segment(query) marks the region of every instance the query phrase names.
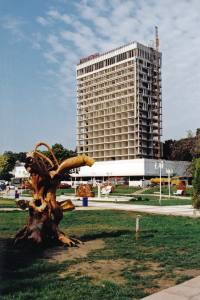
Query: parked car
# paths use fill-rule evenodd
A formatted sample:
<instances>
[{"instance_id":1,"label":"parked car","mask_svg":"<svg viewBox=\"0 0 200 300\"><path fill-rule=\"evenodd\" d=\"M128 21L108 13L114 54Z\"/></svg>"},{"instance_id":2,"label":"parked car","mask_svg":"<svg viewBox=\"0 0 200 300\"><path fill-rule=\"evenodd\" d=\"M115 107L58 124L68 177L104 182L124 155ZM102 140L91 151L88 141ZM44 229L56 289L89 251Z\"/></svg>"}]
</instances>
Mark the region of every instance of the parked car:
<instances>
[{"instance_id":1,"label":"parked car","mask_svg":"<svg viewBox=\"0 0 200 300\"><path fill-rule=\"evenodd\" d=\"M1 182L0 183L0 191L2 191L6 189L6 187L5 183Z\"/></svg>"}]
</instances>

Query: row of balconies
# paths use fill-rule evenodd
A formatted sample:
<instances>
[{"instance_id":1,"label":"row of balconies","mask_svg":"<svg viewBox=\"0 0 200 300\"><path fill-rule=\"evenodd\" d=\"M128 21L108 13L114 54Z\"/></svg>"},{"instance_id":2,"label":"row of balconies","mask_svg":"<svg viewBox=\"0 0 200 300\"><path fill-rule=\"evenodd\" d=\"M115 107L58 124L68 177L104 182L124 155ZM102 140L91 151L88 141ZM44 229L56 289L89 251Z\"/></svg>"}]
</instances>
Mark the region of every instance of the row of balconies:
<instances>
[{"instance_id":1,"label":"row of balconies","mask_svg":"<svg viewBox=\"0 0 200 300\"><path fill-rule=\"evenodd\" d=\"M94 108L94 105L101 105L102 110L104 108L111 107L112 101L113 103L114 101L113 106L120 106L126 104L133 103L134 101L134 94L132 91L129 96L125 95L124 95L109 99L108 98L106 95L104 98L106 99L102 99L103 97L97 97L90 100L83 100L78 102L77 105L77 109L81 111L80 112L85 109L86 112L88 112L88 108Z\"/></svg>"},{"instance_id":2,"label":"row of balconies","mask_svg":"<svg viewBox=\"0 0 200 300\"><path fill-rule=\"evenodd\" d=\"M133 133L138 132L138 126L136 126L130 125L132 126L126 125L121 125L121 127L109 128L106 129L106 128L102 130L99 128L96 129L94 128L90 130L87 130L84 134L89 136L89 135L93 134L92 136L94 137L99 136L103 136L101 137L108 135L120 135L124 133L128 134L129 133ZM144 131L140 130L142 133L146 133L147 134L149 132L142 130ZM79 132L80 135L84 133ZM84 137L87 138L87 136Z\"/></svg>"},{"instance_id":3,"label":"row of balconies","mask_svg":"<svg viewBox=\"0 0 200 300\"><path fill-rule=\"evenodd\" d=\"M129 79L121 78L122 80L120 82L116 83L114 81L118 80L116 79L115 79L111 81L105 81L104 86L105 87L101 86L102 84L103 83L96 85L98 86L94 85L93 87L81 89L82 90L77 90L78 95L80 94L85 95L89 94L93 92L95 92L95 93L100 91L113 88L115 89L119 86L123 84L123 82L128 83L126 84L131 83L131 86L134 85L134 79L132 75ZM127 75L126 77L128 77Z\"/></svg>"},{"instance_id":4,"label":"row of balconies","mask_svg":"<svg viewBox=\"0 0 200 300\"><path fill-rule=\"evenodd\" d=\"M88 85L82 84L81 88L79 84L78 83L77 88L77 92L85 92L85 90L89 90L90 91L98 89L102 89L104 86L109 87L107 86L111 86L114 84L119 84L124 81L131 80L133 80L134 79L133 74L133 72L129 70L130 71L126 73L128 74L123 75L125 74L119 76L119 75L114 78L112 78L109 80L105 77L100 77L98 81L97 82L93 82L93 84Z\"/></svg>"},{"instance_id":5,"label":"row of balconies","mask_svg":"<svg viewBox=\"0 0 200 300\"><path fill-rule=\"evenodd\" d=\"M110 96L110 98L115 98L120 97L124 95L130 94L135 92L135 89L133 88L134 84L135 83L131 82L128 85L128 82L126 86L126 84L122 84L118 86L118 88L113 87L113 88L99 90L99 92L92 93L87 95L88 96L78 94L78 102L85 100L86 101L92 100L95 98L104 97L102 96L107 96L109 98L108 96Z\"/></svg>"},{"instance_id":6,"label":"row of balconies","mask_svg":"<svg viewBox=\"0 0 200 300\"><path fill-rule=\"evenodd\" d=\"M79 82L84 82L84 84L86 84L91 81L95 81L95 79L97 83L98 82L100 78L105 77L108 75L110 75L118 73L122 70L123 72L127 70L128 68L132 69L133 67L134 62L132 60L126 63L119 64L111 68L109 68L96 72L92 74L87 74L83 77L78 79Z\"/></svg>"},{"instance_id":7,"label":"row of balconies","mask_svg":"<svg viewBox=\"0 0 200 300\"><path fill-rule=\"evenodd\" d=\"M107 123L115 121L120 121L120 120L128 118L129 120L129 124L134 123L135 123L135 115L133 109L125 111L119 113L119 112L112 113L106 114L106 110L105 113L103 116L99 116L94 113L89 117L87 118L82 118L82 120L78 121L78 127L83 127L96 124L100 124ZM131 120L132 118L133 120L133 121Z\"/></svg>"},{"instance_id":8,"label":"row of balconies","mask_svg":"<svg viewBox=\"0 0 200 300\"><path fill-rule=\"evenodd\" d=\"M96 137L95 139L89 140L81 140L77 139L77 144L81 146L92 147L97 148L102 147L108 149L112 149L116 147L120 148L121 146L122 148L121 144L124 147L128 147L132 148L137 147L139 143L139 140L128 140L127 138L123 140L124 139L120 140L118 139L116 140L108 137L108 139L105 137L100 138ZM117 144L116 145L116 146L113 145Z\"/></svg>"},{"instance_id":9,"label":"row of balconies","mask_svg":"<svg viewBox=\"0 0 200 300\"><path fill-rule=\"evenodd\" d=\"M94 110L95 111L86 111L82 110L81 113L82 114L78 114L80 113L79 111L77 116L79 119L79 116L85 116L85 120L93 119L95 115L95 117L97 117L110 116L114 114L114 115L118 113L127 113L131 111L132 111L134 112L134 108L133 104L126 104L124 105L114 105L107 108L96 107ZM120 108L119 110L115 108L117 108L117 106Z\"/></svg>"},{"instance_id":10,"label":"row of balconies","mask_svg":"<svg viewBox=\"0 0 200 300\"><path fill-rule=\"evenodd\" d=\"M110 123L113 122L117 122L117 124L121 124L121 121L126 120L127 120L128 117L128 124L131 125L135 124L135 122L134 115L132 111L128 111L130 112L117 113L110 116L110 115L102 117L93 117L93 119L89 122L85 120L79 120L78 123L78 128L82 127L86 128L85 127L96 125L101 125L102 127L100 128L106 128L107 126L111 126Z\"/></svg>"},{"instance_id":11,"label":"row of balconies","mask_svg":"<svg viewBox=\"0 0 200 300\"><path fill-rule=\"evenodd\" d=\"M132 112L132 116L135 116L133 115L133 111L134 111L132 107L127 106L120 110L122 111L114 109L116 108L110 108L102 110L96 111L97 112L92 112L88 114L82 119L89 123L94 122L94 119L99 120L103 120L104 117L106 121L112 120L116 120L117 118L118 117L115 116L120 115L124 116L123 115L127 117L130 112ZM120 117L118 118L120 119L122 118Z\"/></svg>"}]
</instances>

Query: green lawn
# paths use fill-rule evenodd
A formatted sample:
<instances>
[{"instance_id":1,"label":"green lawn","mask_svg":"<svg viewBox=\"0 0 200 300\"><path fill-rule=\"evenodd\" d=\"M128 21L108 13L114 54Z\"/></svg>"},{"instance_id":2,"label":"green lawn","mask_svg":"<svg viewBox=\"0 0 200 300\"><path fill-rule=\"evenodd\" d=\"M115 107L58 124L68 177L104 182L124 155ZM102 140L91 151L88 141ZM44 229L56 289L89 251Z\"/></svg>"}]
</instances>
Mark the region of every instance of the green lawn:
<instances>
[{"instance_id":1,"label":"green lawn","mask_svg":"<svg viewBox=\"0 0 200 300\"><path fill-rule=\"evenodd\" d=\"M0 208L12 208L16 207L15 201L14 199L0 198Z\"/></svg>"},{"instance_id":2,"label":"green lawn","mask_svg":"<svg viewBox=\"0 0 200 300\"><path fill-rule=\"evenodd\" d=\"M144 191L142 194L150 194L159 193L160 189L159 184L158 186L152 187ZM166 186L162 186L162 194L164 194L168 195L169 193L169 191L168 186L164 185ZM186 196L191 196L193 192L193 189L190 187L186 189L185 197ZM173 195L173 193L177 191L177 188L174 186L172 186L170 190L171 190L171 195Z\"/></svg>"},{"instance_id":3,"label":"green lawn","mask_svg":"<svg viewBox=\"0 0 200 300\"><path fill-rule=\"evenodd\" d=\"M74 235L86 242L95 242L100 239L105 243L103 248L89 252L87 256L59 262L50 262L44 258L42 249L36 249L28 250L25 246L21 250L13 248L11 239L14 235L26 222L27 212L0 212L0 236L1 296L1 300L12 300L43 299L54 300L111 299L117 300L140 299L147 295L200 274L200 236L199 232L200 224L200 219L194 219L179 217L143 215L140 221L141 227L140 237L136 241L134 232L135 224L135 214L131 212L107 211L73 211L65 214L61 224L62 230L68 234ZM66 248L60 247L62 254L68 253ZM72 251L78 250L74 247ZM86 267L81 269L81 265ZM50 253L51 249L46 252Z\"/></svg>"},{"instance_id":4,"label":"green lawn","mask_svg":"<svg viewBox=\"0 0 200 300\"><path fill-rule=\"evenodd\" d=\"M131 199L128 203L136 204L141 205L153 205L157 206L160 205L159 198L160 197L150 196L139 196ZM182 199L176 198L171 199L162 197L161 200L161 206L165 206L182 205L190 205L192 204L192 200L190 199Z\"/></svg>"},{"instance_id":5,"label":"green lawn","mask_svg":"<svg viewBox=\"0 0 200 300\"><path fill-rule=\"evenodd\" d=\"M116 186L114 192L113 191L112 195L130 195L135 192L140 190L140 188L136 187L130 187L125 185L123 186Z\"/></svg>"}]
</instances>

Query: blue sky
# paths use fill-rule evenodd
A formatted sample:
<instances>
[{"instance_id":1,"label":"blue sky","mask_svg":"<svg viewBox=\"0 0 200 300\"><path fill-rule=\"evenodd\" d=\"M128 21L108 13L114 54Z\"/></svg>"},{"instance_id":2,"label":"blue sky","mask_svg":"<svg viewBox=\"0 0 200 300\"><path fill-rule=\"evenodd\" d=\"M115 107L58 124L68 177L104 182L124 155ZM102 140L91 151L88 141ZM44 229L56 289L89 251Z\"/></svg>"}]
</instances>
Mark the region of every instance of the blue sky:
<instances>
[{"instance_id":1,"label":"blue sky","mask_svg":"<svg viewBox=\"0 0 200 300\"><path fill-rule=\"evenodd\" d=\"M53 144L57 142L71 149L75 149L76 139L76 94L75 67L80 58L94 53L107 51L132 41L138 41L149 45L154 38L154 25L159 26L160 46L163 55L162 78L163 91L163 139L186 137L186 131L190 129L194 132L200 125L200 107L199 103L200 95L200 37L199 33L200 23L200 1L196 0L130 0L86 0L82 1L66 0L0 0L0 129L0 153L6 150L19 151L29 151L40 140Z\"/></svg>"}]
</instances>

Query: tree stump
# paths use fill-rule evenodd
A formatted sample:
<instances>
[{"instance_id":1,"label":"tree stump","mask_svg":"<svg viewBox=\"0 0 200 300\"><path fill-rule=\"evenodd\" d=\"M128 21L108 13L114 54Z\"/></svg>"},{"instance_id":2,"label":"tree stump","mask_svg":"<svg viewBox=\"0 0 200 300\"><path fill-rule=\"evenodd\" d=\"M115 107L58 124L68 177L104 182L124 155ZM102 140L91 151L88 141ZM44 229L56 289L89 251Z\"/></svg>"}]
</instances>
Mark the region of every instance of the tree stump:
<instances>
[{"instance_id":1,"label":"tree stump","mask_svg":"<svg viewBox=\"0 0 200 300\"><path fill-rule=\"evenodd\" d=\"M66 171L86 165L90 166L94 163L93 159L85 155L76 156L65 160L60 164L58 162L51 148L45 143L42 142L37 144L34 150L27 154L25 167L30 174L30 182L33 192L33 199L29 201L25 200L20 200L16 203L22 209L28 208L29 214L28 224L17 233L14 240L15 245L21 242L29 241L39 245L47 242L58 241L63 244L69 246L77 245L80 241L76 239L67 237L58 227L60 222L63 217L63 211L69 211L75 208L71 200L59 202L56 201L56 191L61 181L61 177ZM51 153L52 159L51 159L36 149L41 146L45 146L49 151Z\"/></svg>"}]
</instances>

